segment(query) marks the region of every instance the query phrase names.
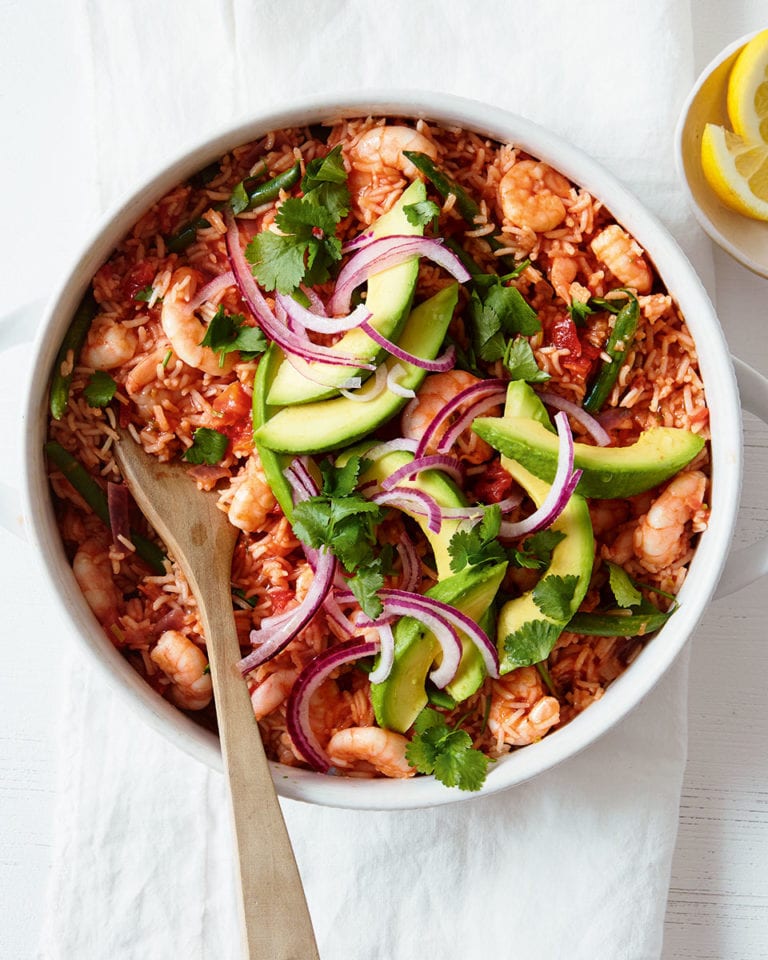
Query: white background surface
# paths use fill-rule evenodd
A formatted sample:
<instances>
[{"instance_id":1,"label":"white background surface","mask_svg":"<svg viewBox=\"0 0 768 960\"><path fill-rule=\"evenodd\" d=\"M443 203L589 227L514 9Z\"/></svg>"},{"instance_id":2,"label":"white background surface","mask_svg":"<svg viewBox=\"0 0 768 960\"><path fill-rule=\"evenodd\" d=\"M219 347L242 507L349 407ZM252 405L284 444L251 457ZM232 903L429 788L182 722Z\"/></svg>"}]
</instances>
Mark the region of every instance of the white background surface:
<instances>
[{"instance_id":1,"label":"white background surface","mask_svg":"<svg viewBox=\"0 0 768 960\"><path fill-rule=\"evenodd\" d=\"M768 586L764 581L712 605L693 642L690 696L690 744L667 921L664 960L768 958L768 712L764 707L768 656L765 642ZM0 233L4 304L9 309L29 299L31 291L47 292L61 262L66 262L95 219L95 211L67 204L66 182L89 174L92 131L85 129L75 93L99 79L84 75L87 66L69 57L74 23L67 6L41 0L0 1L0 138L6 185L2 207L5 225L35 220L40 241L28 250L16 249L12 229ZM28 960L35 955L52 840L56 774L53 734L59 712L61 645L67 642L39 599L30 555L24 544L0 530L0 619L3 648L0 666L0 950L1 960ZM717 306L732 351L768 375L768 341L765 336L768 282L752 276L719 252L715 254ZM767 24L764 3L746 0L696 2L693 7L695 61L698 69L732 39ZM746 481L738 541L746 542L768 529L768 430L749 418L746 424ZM24 348L15 348L0 358L0 417L0 479L13 482L19 392L26 373Z\"/></svg>"}]
</instances>

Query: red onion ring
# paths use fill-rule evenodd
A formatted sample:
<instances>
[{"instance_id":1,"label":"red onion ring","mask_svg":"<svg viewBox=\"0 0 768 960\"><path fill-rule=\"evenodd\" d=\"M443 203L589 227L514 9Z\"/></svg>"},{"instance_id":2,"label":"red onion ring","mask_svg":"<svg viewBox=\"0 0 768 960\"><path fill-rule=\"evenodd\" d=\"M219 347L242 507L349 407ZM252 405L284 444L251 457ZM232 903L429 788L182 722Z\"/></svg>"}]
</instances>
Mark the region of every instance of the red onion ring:
<instances>
[{"instance_id":1,"label":"red onion ring","mask_svg":"<svg viewBox=\"0 0 768 960\"><path fill-rule=\"evenodd\" d=\"M352 291L371 275L381 272L414 256L424 256L446 269L454 278L463 283L470 279L470 274L458 258L439 241L421 237L392 235L375 239L365 244L343 267L338 276L334 293L328 305L329 311L335 315L346 314L349 310Z\"/></svg>"},{"instance_id":2,"label":"red onion ring","mask_svg":"<svg viewBox=\"0 0 768 960\"><path fill-rule=\"evenodd\" d=\"M574 459L574 444L567 416L563 411L556 413L555 419L559 440L558 458L556 473L549 491L541 506L530 516L516 523L502 522L499 535L508 540L543 529L551 525L565 508L573 493L581 476L582 470L573 471Z\"/></svg>"},{"instance_id":3,"label":"red onion ring","mask_svg":"<svg viewBox=\"0 0 768 960\"><path fill-rule=\"evenodd\" d=\"M432 420L427 427L419 442L416 452L416 456L422 456L426 451L435 433L444 422L469 400L474 401L507 388L507 382L499 379L481 381L466 388L458 393L449 401L445 405Z\"/></svg>"},{"instance_id":4,"label":"red onion ring","mask_svg":"<svg viewBox=\"0 0 768 960\"><path fill-rule=\"evenodd\" d=\"M346 253L355 251L361 249L366 246L375 239L373 230L369 230L359 235L346 243L342 247L342 253Z\"/></svg>"},{"instance_id":5,"label":"red onion ring","mask_svg":"<svg viewBox=\"0 0 768 960\"><path fill-rule=\"evenodd\" d=\"M449 475L460 485L463 481L463 477L458 461L452 457L436 455L417 458L397 469L382 481L381 486L383 490L388 491L395 487L402 481L407 480L426 470L437 469Z\"/></svg>"},{"instance_id":6,"label":"red onion ring","mask_svg":"<svg viewBox=\"0 0 768 960\"><path fill-rule=\"evenodd\" d=\"M187 304L186 309L190 312L194 312L204 303L211 300L219 293L223 290L235 285L235 277L233 271L229 271L215 277L203 286L192 300Z\"/></svg>"},{"instance_id":7,"label":"red onion ring","mask_svg":"<svg viewBox=\"0 0 768 960\"><path fill-rule=\"evenodd\" d=\"M541 391L537 395L546 405L565 412L578 422L582 424L595 441L597 446L608 446L611 442L611 437L599 422L580 406L550 391Z\"/></svg>"},{"instance_id":8,"label":"red onion ring","mask_svg":"<svg viewBox=\"0 0 768 960\"><path fill-rule=\"evenodd\" d=\"M439 453L447 453L454 445L464 431L469 427L476 417L494 407L504 403L506 392L501 391L483 398L479 399L452 424L438 442L436 448Z\"/></svg>"},{"instance_id":9,"label":"red onion ring","mask_svg":"<svg viewBox=\"0 0 768 960\"><path fill-rule=\"evenodd\" d=\"M383 505L392 505L427 517L427 523L430 530L436 533L440 531L442 523L440 508L433 498L421 490L414 488L395 487L391 490L374 493L369 499L373 502Z\"/></svg>"},{"instance_id":10,"label":"red onion ring","mask_svg":"<svg viewBox=\"0 0 768 960\"><path fill-rule=\"evenodd\" d=\"M322 317L304 307L291 297L277 292L275 296L276 301L285 311L288 317L300 328L323 334L333 334L347 331L360 326L365 321L371 318L371 312L362 304L357 307L347 316L330 318Z\"/></svg>"},{"instance_id":11,"label":"red onion ring","mask_svg":"<svg viewBox=\"0 0 768 960\"><path fill-rule=\"evenodd\" d=\"M403 367L399 364L395 364L389 371L387 375L387 387L389 391L399 396L411 399L416 396L416 391L411 388L401 386L397 381L397 377L401 376L405 371Z\"/></svg>"},{"instance_id":12,"label":"red onion ring","mask_svg":"<svg viewBox=\"0 0 768 960\"><path fill-rule=\"evenodd\" d=\"M310 723L309 714L309 706L312 695L329 675L340 666L358 659L377 654L380 644L376 641L364 641L354 639L336 644L319 655L305 667L295 682L289 695L287 705L287 725L289 734L294 744L307 762L318 771L325 773L331 768L331 761L319 743Z\"/></svg>"},{"instance_id":13,"label":"red onion ring","mask_svg":"<svg viewBox=\"0 0 768 960\"><path fill-rule=\"evenodd\" d=\"M300 288L309 301L310 305L310 310L316 315L320 317L326 317L327 315L325 306L322 300L313 288L305 286L303 283Z\"/></svg>"},{"instance_id":14,"label":"red onion ring","mask_svg":"<svg viewBox=\"0 0 768 960\"><path fill-rule=\"evenodd\" d=\"M407 592L416 593L421 579L421 563L412 540L404 532L400 537L396 546L397 551L401 559L402 567L402 589Z\"/></svg>"},{"instance_id":15,"label":"red onion ring","mask_svg":"<svg viewBox=\"0 0 768 960\"><path fill-rule=\"evenodd\" d=\"M382 335L366 320L359 325L359 329L390 354L400 360L419 368L434 372L446 372L452 369L455 363L455 348L452 344L442 355L433 360L424 359L408 352Z\"/></svg>"},{"instance_id":16,"label":"red onion ring","mask_svg":"<svg viewBox=\"0 0 768 960\"><path fill-rule=\"evenodd\" d=\"M269 627L250 631L250 641L257 648L241 660L238 665L243 675L276 655L308 624L320 608L331 587L336 569L336 559L325 547L317 552L317 560L313 581L303 601L292 611L293 615L280 623Z\"/></svg>"},{"instance_id":17,"label":"red onion ring","mask_svg":"<svg viewBox=\"0 0 768 960\"><path fill-rule=\"evenodd\" d=\"M375 369L374 365L364 362L358 357L348 356L314 344L288 329L277 321L254 279L240 244L239 231L236 220L230 214L226 240L227 251L239 291L257 321L266 335L277 343L286 354L293 354L308 362L315 362L338 366L352 366L371 370Z\"/></svg>"},{"instance_id":18,"label":"red onion ring","mask_svg":"<svg viewBox=\"0 0 768 960\"><path fill-rule=\"evenodd\" d=\"M107 495L109 524L112 535L113 546L118 553L126 551L126 545L120 540L120 536L131 543L130 524L130 517L129 517L131 498L128 488L125 484L111 482L107 482Z\"/></svg>"},{"instance_id":19,"label":"red onion ring","mask_svg":"<svg viewBox=\"0 0 768 960\"><path fill-rule=\"evenodd\" d=\"M415 454L417 447L417 441L401 437L393 440L377 444L369 449L364 455L365 458L374 461L393 452L407 451Z\"/></svg>"},{"instance_id":20,"label":"red onion ring","mask_svg":"<svg viewBox=\"0 0 768 960\"><path fill-rule=\"evenodd\" d=\"M355 402L366 403L371 401L378 397L387 387L387 368L382 364L377 369L373 377L368 380L361 386L359 383L356 390L349 390L343 387L338 388L341 395Z\"/></svg>"},{"instance_id":21,"label":"red onion ring","mask_svg":"<svg viewBox=\"0 0 768 960\"><path fill-rule=\"evenodd\" d=\"M369 675L369 681L372 683L382 683L387 679L390 673L394 662L395 648L394 638L392 627L387 623L381 623L378 628L380 643L380 657L379 662L376 667Z\"/></svg>"}]
</instances>

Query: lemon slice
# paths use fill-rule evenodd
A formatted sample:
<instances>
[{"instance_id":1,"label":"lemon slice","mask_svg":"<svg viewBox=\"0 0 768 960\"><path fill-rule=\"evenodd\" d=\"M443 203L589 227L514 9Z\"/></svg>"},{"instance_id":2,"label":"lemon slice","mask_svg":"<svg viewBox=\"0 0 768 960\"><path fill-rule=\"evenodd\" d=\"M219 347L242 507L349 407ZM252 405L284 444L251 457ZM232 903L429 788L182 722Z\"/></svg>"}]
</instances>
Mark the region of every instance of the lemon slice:
<instances>
[{"instance_id":1,"label":"lemon slice","mask_svg":"<svg viewBox=\"0 0 768 960\"><path fill-rule=\"evenodd\" d=\"M768 29L758 34L743 48L733 67L729 78L727 98L727 110L735 133L744 139L761 143L768 143Z\"/></svg>"},{"instance_id":2,"label":"lemon slice","mask_svg":"<svg viewBox=\"0 0 768 960\"><path fill-rule=\"evenodd\" d=\"M707 123L702 137L701 154L703 170L709 184L721 200L732 209L756 219L768 221L768 144L747 142L721 126Z\"/></svg>"}]
</instances>

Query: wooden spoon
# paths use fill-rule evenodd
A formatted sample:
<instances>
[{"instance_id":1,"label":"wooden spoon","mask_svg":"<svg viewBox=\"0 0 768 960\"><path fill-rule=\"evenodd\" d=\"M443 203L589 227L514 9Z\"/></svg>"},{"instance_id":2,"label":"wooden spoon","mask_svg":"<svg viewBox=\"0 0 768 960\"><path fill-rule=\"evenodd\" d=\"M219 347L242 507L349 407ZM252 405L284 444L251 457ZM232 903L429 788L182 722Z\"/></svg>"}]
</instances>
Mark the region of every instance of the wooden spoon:
<instances>
[{"instance_id":1,"label":"wooden spoon","mask_svg":"<svg viewBox=\"0 0 768 960\"><path fill-rule=\"evenodd\" d=\"M221 746L228 779L240 873L242 917L247 960L319 960L305 897L246 685L236 666L241 656L233 613L230 584L232 556L238 530L229 523L227 515L216 507L216 494L198 490L181 463L163 463L145 453L125 430L114 451L125 480L136 502L183 570L197 601L207 644Z\"/></svg>"}]
</instances>

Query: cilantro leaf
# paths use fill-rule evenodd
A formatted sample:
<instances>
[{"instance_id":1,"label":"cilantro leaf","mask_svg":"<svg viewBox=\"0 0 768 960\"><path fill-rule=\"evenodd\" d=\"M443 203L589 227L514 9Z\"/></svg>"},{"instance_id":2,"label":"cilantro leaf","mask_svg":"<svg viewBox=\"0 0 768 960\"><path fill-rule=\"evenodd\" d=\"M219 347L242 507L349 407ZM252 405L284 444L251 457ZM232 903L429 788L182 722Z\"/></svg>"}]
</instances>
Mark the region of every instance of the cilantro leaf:
<instances>
[{"instance_id":1,"label":"cilantro leaf","mask_svg":"<svg viewBox=\"0 0 768 960\"><path fill-rule=\"evenodd\" d=\"M224 434L212 428L201 427L196 429L193 436L193 443L185 452L182 459L193 464L200 464L215 465L223 459L230 439Z\"/></svg>"},{"instance_id":2,"label":"cilantro leaf","mask_svg":"<svg viewBox=\"0 0 768 960\"><path fill-rule=\"evenodd\" d=\"M508 338L517 334L528 336L541 331L541 325L535 310L527 303L517 288L510 286L504 286L499 278L482 294L476 284L470 302L470 318L472 322L473 343L476 353L482 359L490 363L505 356Z\"/></svg>"},{"instance_id":3,"label":"cilantro leaf","mask_svg":"<svg viewBox=\"0 0 768 960\"><path fill-rule=\"evenodd\" d=\"M115 381L110 375L103 371L97 370L90 377L83 391L83 394L90 407L101 408L107 405L112 399L116 391L117 385Z\"/></svg>"},{"instance_id":4,"label":"cilantro leaf","mask_svg":"<svg viewBox=\"0 0 768 960\"><path fill-rule=\"evenodd\" d=\"M471 738L465 730L449 727L444 718L439 712L427 707L421 711L414 724L415 734L406 749L406 758L411 766L415 767L421 773L432 774L445 785L469 791L475 791L480 789L486 777L489 760L482 752L473 748Z\"/></svg>"},{"instance_id":5,"label":"cilantro leaf","mask_svg":"<svg viewBox=\"0 0 768 960\"><path fill-rule=\"evenodd\" d=\"M505 653L504 662L506 668L513 669L519 667L532 665L545 660L551 652L562 630L560 626L548 620L533 620L525 623L517 630L506 637L503 642Z\"/></svg>"},{"instance_id":6,"label":"cilantro leaf","mask_svg":"<svg viewBox=\"0 0 768 960\"><path fill-rule=\"evenodd\" d=\"M426 226L439 216L440 210L437 204L430 200L426 200L407 205L403 207L403 211L409 223L415 226Z\"/></svg>"},{"instance_id":7,"label":"cilantro leaf","mask_svg":"<svg viewBox=\"0 0 768 960\"><path fill-rule=\"evenodd\" d=\"M633 584L629 576L621 567L614 563L607 561L609 571L610 587L619 606L624 607L631 607L640 604L643 598L641 593Z\"/></svg>"},{"instance_id":8,"label":"cilantro leaf","mask_svg":"<svg viewBox=\"0 0 768 960\"><path fill-rule=\"evenodd\" d=\"M506 552L497 539L501 522L501 511L497 503L485 509L482 519L469 530L456 530L449 543L450 565L455 574L468 566L478 566L485 563L503 562L507 559Z\"/></svg>"},{"instance_id":9,"label":"cilantro leaf","mask_svg":"<svg viewBox=\"0 0 768 960\"><path fill-rule=\"evenodd\" d=\"M357 484L360 474L368 468L371 462L356 455L350 457L342 467L337 467L329 460L321 461L320 468L323 481L323 494L332 497L343 497L351 495Z\"/></svg>"},{"instance_id":10,"label":"cilantro leaf","mask_svg":"<svg viewBox=\"0 0 768 960\"><path fill-rule=\"evenodd\" d=\"M534 601L544 615L554 620L567 621L572 614L571 605L579 579L577 575L570 574L563 577L554 575L547 576L540 580L532 592Z\"/></svg>"},{"instance_id":11,"label":"cilantro leaf","mask_svg":"<svg viewBox=\"0 0 768 960\"><path fill-rule=\"evenodd\" d=\"M237 314L227 315L221 303L209 324L201 344L210 348L219 355L219 367L224 365L226 355L237 350L243 351L242 360L251 359L265 350L268 344L263 331L258 327L251 327L246 324L244 315Z\"/></svg>"},{"instance_id":12,"label":"cilantro leaf","mask_svg":"<svg viewBox=\"0 0 768 960\"><path fill-rule=\"evenodd\" d=\"M527 382L543 382L550 379L550 375L539 368L528 340L521 336L509 342L503 357L503 363L513 380L523 380Z\"/></svg>"},{"instance_id":13,"label":"cilantro leaf","mask_svg":"<svg viewBox=\"0 0 768 960\"><path fill-rule=\"evenodd\" d=\"M251 265L254 276L266 290L277 290L282 293L289 293L302 282L305 272L304 260L308 242L293 236L281 236L268 230L256 235L247 246L245 252L246 258Z\"/></svg>"},{"instance_id":14,"label":"cilantro leaf","mask_svg":"<svg viewBox=\"0 0 768 960\"><path fill-rule=\"evenodd\" d=\"M571 319L577 327L584 327L587 317L595 313L595 310L590 307L588 302L581 301L573 299L568 308Z\"/></svg>"},{"instance_id":15,"label":"cilantro leaf","mask_svg":"<svg viewBox=\"0 0 768 960\"><path fill-rule=\"evenodd\" d=\"M331 212L336 221L346 216L349 211L350 194L346 184L347 175L341 154L341 145L338 145L323 158L316 158L307 164L306 172L301 184L305 200L314 205L322 207Z\"/></svg>"},{"instance_id":16,"label":"cilantro leaf","mask_svg":"<svg viewBox=\"0 0 768 960\"><path fill-rule=\"evenodd\" d=\"M380 564L359 569L355 576L347 580L347 584L352 591L359 603L362 610L370 619L375 620L380 616L383 610L383 604L377 593L384 585L384 578L379 568Z\"/></svg>"},{"instance_id":17,"label":"cilantro leaf","mask_svg":"<svg viewBox=\"0 0 768 960\"><path fill-rule=\"evenodd\" d=\"M152 285L148 284L136 293L134 295L133 300L140 302L149 302L154 294L154 290Z\"/></svg>"},{"instance_id":18,"label":"cilantro leaf","mask_svg":"<svg viewBox=\"0 0 768 960\"><path fill-rule=\"evenodd\" d=\"M561 531L548 528L531 535L524 541L520 550L516 550L513 555L515 562L521 567L533 569L546 569L550 563L553 550L567 536Z\"/></svg>"}]
</instances>

